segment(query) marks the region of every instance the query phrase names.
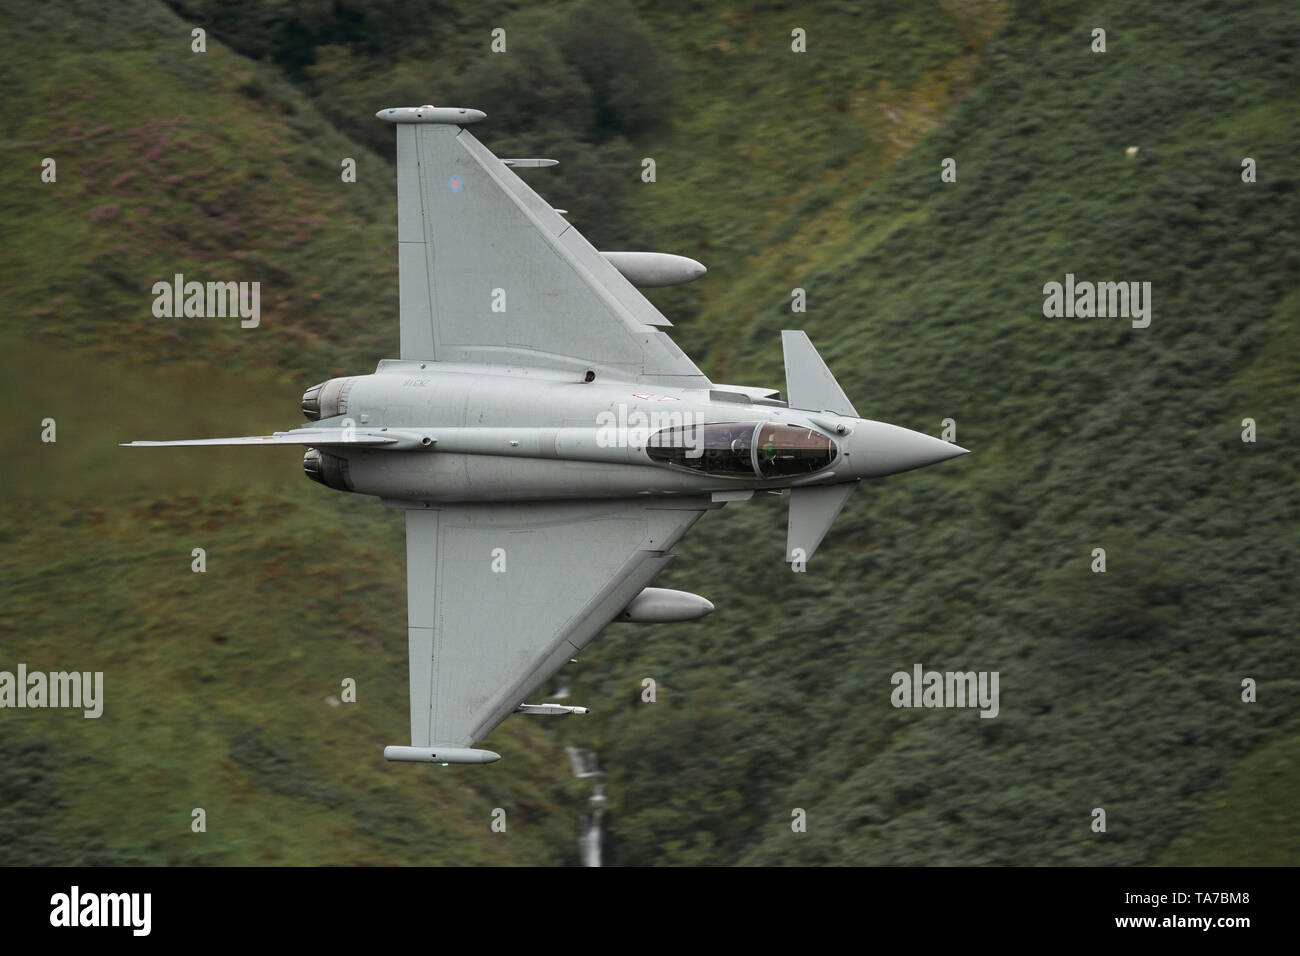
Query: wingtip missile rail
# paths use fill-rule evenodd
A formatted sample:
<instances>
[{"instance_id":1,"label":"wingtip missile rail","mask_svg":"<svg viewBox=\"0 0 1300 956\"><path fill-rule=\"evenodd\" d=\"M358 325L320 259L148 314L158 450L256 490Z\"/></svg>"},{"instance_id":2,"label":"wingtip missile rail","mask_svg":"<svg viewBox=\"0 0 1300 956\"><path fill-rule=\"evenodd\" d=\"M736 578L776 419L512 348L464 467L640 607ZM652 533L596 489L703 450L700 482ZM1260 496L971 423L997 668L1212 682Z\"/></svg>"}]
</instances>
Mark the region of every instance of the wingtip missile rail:
<instances>
[{"instance_id":1,"label":"wingtip missile rail","mask_svg":"<svg viewBox=\"0 0 1300 956\"><path fill-rule=\"evenodd\" d=\"M486 118L486 113L477 109L453 107L437 107L430 104L422 106L389 108L378 111L375 115L377 119L396 124L409 124L414 123L463 125L480 121Z\"/></svg>"}]
</instances>

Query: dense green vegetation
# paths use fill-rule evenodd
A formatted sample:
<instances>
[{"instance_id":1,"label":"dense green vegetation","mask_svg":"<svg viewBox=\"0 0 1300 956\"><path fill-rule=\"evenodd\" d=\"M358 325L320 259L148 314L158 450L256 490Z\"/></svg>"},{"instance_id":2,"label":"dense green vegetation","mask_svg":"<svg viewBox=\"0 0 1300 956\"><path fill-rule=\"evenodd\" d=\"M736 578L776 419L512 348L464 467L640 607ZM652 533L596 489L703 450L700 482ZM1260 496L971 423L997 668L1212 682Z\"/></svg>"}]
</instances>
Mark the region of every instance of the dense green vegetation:
<instances>
[{"instance_id":1,"label":"dense green vegetation","mask_svg":"<svg viewBox=\"0 0 1300 956\"><path fill-rule=\"evenodd\" d=\"M1300 267L1295 155L1300 143L1300 10L1278 1L1225 10L1212 3L826 3L810 13L780 3L599 5L270 4L261 15L245 4L132 0L110 8L67 1L8 18L0 49L10 162L4 164L3 332L7 511L0 526L0 667L104 669L111 698L99 722L65 712L0 714L0 862L570 863L586 787L570 777L564 743L595 747L608 773L607 863L1118 864L1296 863L1296 619ZM570 670L586 721L508 721L486 742L506 758L490 768L392 767L379 754L407 726L400 527L379 506L305 483L292 451L177 452L164 464L114 447L127 438L246 433L291 423L300 387L391 354L397 336L391 131L367 119L378 107L431 99L487 109L477 135L500 152L562 159L531 180L601 246L684 252L711 267L700 283L654 294L681 343L715 380L781 386L780 328L805 327L863 414L936 433L949 416L972 456L863 487L803 576L783 564L784 501L729 506L699 523L660 582L708 595L719 609L702 624L609 629ZM149 285L174 273L263 280L263 328L152 318ZM889 675L919 662L932 669L1000 671L1001 714L891 708ZM1153 323L1043 317L1042 285L1065 276L1152 283ZM191 23L210 26L209 53L189 53ZM343 676L358 679L359 703L333 706ZM39 182L41 157L59 158L59 184ZM492 27L508 29L510 53L487 52ZM58 445L38 442L44 416L58 419ZM658 182L639 183L640 157L656 158ZM508 809L508 834L488 831L493 807ZM374 30L392 5L410 28ZM808 314L789 314L793 287L807 289ZM191 548L207 548L208 573L189 572ZM794 26L808 30L808 54L788 51ZM339 161L358 159L358 183L340 183ZM1240 702L1242 677L1259 681L1259 703ZM188 831L195 806L209 810L207 834ZM1240 442L1242 418L1258 421L1259 443ZM791 833L791 809L808 811L808 833ZM1107 574L1088 570L1095 547L1107 549ZM1090 52L1093 27L1107 29L1107 53ZM1090 832L1092 808L1106 808L1107 833ZM940 182L942 158L957 159L957 182ZM640 702L644 677L657 680L658 702ZM1258 183L1241 182L1245 156L1258 162Z\"/></svg>"}]
</instances>

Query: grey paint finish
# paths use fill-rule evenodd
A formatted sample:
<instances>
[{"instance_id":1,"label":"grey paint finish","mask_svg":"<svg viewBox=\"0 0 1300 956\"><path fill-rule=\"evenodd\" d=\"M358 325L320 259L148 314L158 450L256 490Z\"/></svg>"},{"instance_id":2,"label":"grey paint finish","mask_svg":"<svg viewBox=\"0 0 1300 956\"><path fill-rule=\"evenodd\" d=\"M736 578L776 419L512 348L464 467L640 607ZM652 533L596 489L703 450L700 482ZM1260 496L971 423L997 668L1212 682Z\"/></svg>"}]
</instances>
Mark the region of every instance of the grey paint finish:
<instances>
[{"instance_id":1,"label":"grey paint finish","mask_svg":"<svg viewBox=\"0 0 1300 956\"><path fill-rule=\"evenodd\" d=\"M793 488L790 494L786 556L788 562L811 559L821 542L857 485L857 481L850 483Z\"/></svg>"},{"instance_id":2,"label":"grey paint finish","mask_svg":"<svg viewBox=\"0 0 1300 956\"><path fill-rule=\"evenodd\" d=\"M405 124L398 127L398 193L401 354L404 359L552 367L580 376L589 368L624 381L682 385L709 384L698 368L654 328L670 323L575 229L469 133L454 126Z\"/></svg>"},{"instance_id":3,"label":"grey paint finish","mask_svg":"<svg viewBox=\"0 0 1300 956\"><path fill-rule=\"evenodd\" d=\"M787 402L792 407L814 411L827 410L842 416L858 417L855 409L803 331L784 330L782 336L787 384Z\"/></svg>"},{"instance_id":4,"label":"grey paint finish","mask_svg":"<svg viewBox=\"0 0 1300 956\"><path fill-rule=\"evenodd\" d=\"M487 116L481 110L455 107L438 107L431 105L426 106L390 108L378 111L375 115L377 119L396 124L455 124L464 125L480 121Z\"/></svg>"},{"instance_id":5,"label":"grey paint finish","mask_svg":"<svg viewBox=\"0 0 1300 956\"><path fill-rule=\"evenodd\" d=\"M672 623L695 619L711 613L714 609L713 603L698 595L680 590L646 587L624 609L616 620L634 623Z\"/></svg>"},{"instance_id":6,"label":"grey paint finish","mask_svg":"<svg viewBox=\"0 0 1300 956\"><path fill-rule=\"evenodd\" d=\"M618 502L592 506L571 501L504 506L470 505L406 511L407 534L412 746L467 746L486 734L510 713L559 666L575 655L641 591L669 559L668 550L711 504L686 500L665 508L650 502Z\"/></svg>"},{"instance_id":7,"label":"grey paint finish","mask_svg":"<svg viewBox=\"0 0 1300 956\"><path fill-rule=\"evenodd\" d=\"M374 496L405 513L411 744L385 748L388 760L487 764L499 755L474 747L614 619L644 622L687 621L714 609L706 597L649 586L671 559L673 546L705 511L790 488L787 558L811 558L859 481L918 467L966 453L959 447L895 425L860 418L804 332L783 331L787 403L770 387L713 385L663 331L669 324L614 265L461 126L483 117L478 111L429 106L379 111L379 118L398 124L400 358L381 361L373 374L332 379L306 389L300 405L310 424L265 436L132 443L136 445L302 445L306 476L328 488ZM627 270L683 274L704 268L691 260L648 253L610 253ZM495 288L505 291L505 311L491 310ZM523 707L524 713L560 712L544 704Z\"/></svg>"},{"instance_id":8,"label":"grey paint finish","mask_svg":"<svg viewBox=\"0 0 1300 956\"><path fill-rule=\"evenodd\" d=\"M625 252L602 252L603 257L613 265L631 283L639 288L664 287L690 282L704 275L707 270L701 263L684 256L650 252L629 251Z\"/></svg>"},{"instance_id":9,"label":"grey paint finish","mask_svg":"<svg viewBox=\"0 0 1300 956\"><path fill-rule=\"evenodd\" d=\"M461 764L478 764L494 762L500 759L500 755L492 751L480 749L445 747L387 746L384 750L384 757L389 761L456 763Z\"/></svg>"},{"instance_id":10,"label":"grey paint finish","mask_svg":"<svg viewBox=\"0 0 1300 956\"><path fill-rule=\"evenodd\" d=\"M432 590L438 580L438 559L440 544L438 511L408 511L405 516L406 528L408 631L411 743L414 747L426 747L432 745L432 676L435 659L435 636L436 603L432 598Z\"/></svg>"}]
</instances>

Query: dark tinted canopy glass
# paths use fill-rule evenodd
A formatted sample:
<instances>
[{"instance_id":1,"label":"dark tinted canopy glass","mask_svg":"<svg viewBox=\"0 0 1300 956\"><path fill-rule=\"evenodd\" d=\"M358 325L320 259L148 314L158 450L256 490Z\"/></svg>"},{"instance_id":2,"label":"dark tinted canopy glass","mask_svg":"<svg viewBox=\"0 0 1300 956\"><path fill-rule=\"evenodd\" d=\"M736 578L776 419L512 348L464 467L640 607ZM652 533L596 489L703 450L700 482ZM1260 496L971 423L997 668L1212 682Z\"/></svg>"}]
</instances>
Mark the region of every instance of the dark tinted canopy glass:
<instances>
[{"instance_id":1,"label":"dark tinted canopy glass","mask_svg":"<svg viewBox=\"0 0 1300 956\"><path fill-rule=\"evenodd\" d=\"M830 464L836 457L837 449L829 438L816 431L802 427L779 424L766 424L759 427L756 441L758 466L762 477L775 477L794 476L814 472Z\"/></svg>"},{"instance_id":2,"label":"dark tinted canopy glass","mask_svg":"<svg viewBox=\"0 0 1300 956\"><path fill-rule=\"evenodd\" d=\"M716 423L663 429L650 437L646 450L652 460L688 468L705 474L734 477L756 477L752 452L752 439L757 426L755 422L743 423Z\"/></svg>"},{"instance_id":3,"label":"dark tinted canopy glass","mask_svg":"<svg viewBox=\"0 0 1300 956\"><path fill-rule=\"evenodd\" d=\"M728 422L661 429L650 437L646 450L651 460L717 476L774 478L807 474L829 465L838 452L830 439L811 429L791 425L747 422Z\"/></svg>"}]
</instances>

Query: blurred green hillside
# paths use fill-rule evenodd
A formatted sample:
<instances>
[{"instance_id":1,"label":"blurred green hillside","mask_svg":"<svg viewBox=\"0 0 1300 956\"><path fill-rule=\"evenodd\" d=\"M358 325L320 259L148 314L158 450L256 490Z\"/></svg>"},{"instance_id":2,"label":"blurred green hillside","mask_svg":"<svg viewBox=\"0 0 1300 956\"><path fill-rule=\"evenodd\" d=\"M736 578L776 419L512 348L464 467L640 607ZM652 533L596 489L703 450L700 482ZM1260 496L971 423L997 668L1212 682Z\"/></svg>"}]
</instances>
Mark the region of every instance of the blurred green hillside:
<instances>
[{"instance_id":1,"label":"blurred green hillside","mask_svg":"<svg viewBox=\"0 0 1300 956\"><path fill-rule=\"evenodd\" d=\"M571 777L565 743L596 750L607 773L607 864L1293 864L1300 860L1296 621L1300 272L1296 154L1300 144L1300 10L1293 4L1047 2L620 4L279 3L131 0L109 6L1 4L0 76L5 122L0 396L7 508L0 522L0 668L104 670L108 702L97 722L70 711L0 711L0 863L573 864L588 785ZM480 107L490 115L474 132L499 154L555 156L562 164L528 179L598 245L694 255L711 269L699 283L653 293L681 344L714 380L782 387L779 330L805 327L862 414L937 434L948 417L972 456L861 488L803 575L783 563L785 502L734 504L700 522L659 584L708 595L718 610L694 625L611 628L565 671L585 720L509 720L484 743L504 756L488 769L390 765L380 752L408 727L401 525L377 503L307 483L291 449L121 451L119 440L251 433L295 423L301 388L393 355L397 342L393 139L375 109L429 100ZM262 281L262 323L153 318L151 285L174 275ZM890 674L913 666L1001 672L1001 714L892 708ZM1153 322L1044 318L1042 285L1065 277L1151 282ZM357 679L358 703L338 704L342 678ZM508 53L489 54L490 30L507 29ZM208 53L189 51L194 25L208 28ZM790 314L793 288L807 290L808 314ZM190 833L192 808L208 811L207 833ZM44 417L58 421L58 443L39 441ZM790 52L793 28L807 30L808 53ZM1258 422L1258 443L1239 440L1244 417ZM1258 703L1240 702L1245 677L1258 681ZM1090 52L1092 28L1107 30L1107 52ZM58 182L41 182L42 158L57 160ZM656 159L657 183L639 182L645 156ZM1107 574L1089 571L1096 547L1107 549ZM939 181L944 157L957 160L957 182ZM505 835L488 829L496 807L508 811ZM807 810L807 833L791 832L792 809ZM1242 158L1257 161L1258 182L1242 183ZM1095 807L1107 810L1107 833L1089 830ZM207 550L207 574L189 570L197 547ZM640 702L645 677L657 681L658 701Z\"/></svg>"}]
</instances>

